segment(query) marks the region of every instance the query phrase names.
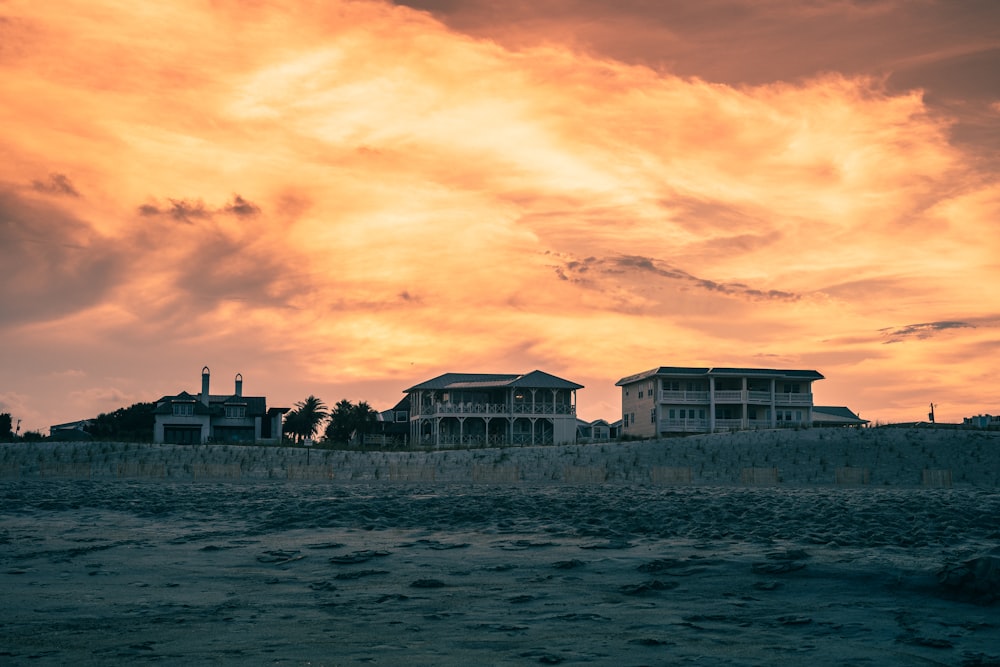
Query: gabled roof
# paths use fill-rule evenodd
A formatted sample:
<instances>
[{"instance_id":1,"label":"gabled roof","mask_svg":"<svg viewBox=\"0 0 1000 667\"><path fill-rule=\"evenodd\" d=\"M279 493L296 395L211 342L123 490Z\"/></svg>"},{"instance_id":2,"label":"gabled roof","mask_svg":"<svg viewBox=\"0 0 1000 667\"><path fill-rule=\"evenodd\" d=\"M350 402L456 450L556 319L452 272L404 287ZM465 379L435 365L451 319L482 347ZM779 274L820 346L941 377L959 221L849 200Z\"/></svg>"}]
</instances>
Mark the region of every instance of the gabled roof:
<instances>
[{"instance_id":1,"label":"gabled roof","mask_svg":"<svg viewBox=\"0 0 1000 667\"><path fill-rule=\"evenodd\" d=\"M416 390L432 390L516 387L527 388L552 388L579 389L583 386L541 371L536 370L526 374L483 374L461 373L447 373L431 379L403 391L409 393Z\"/></svg>"},{"instance_id":2,"label":"gabled roof","mask_svg":"<svg viewBox=\"0 0 1000 667\"><path fill-rule=\"evenodd\" d=\"M796 370L749 368L736 368L716 367L712 368L698 367L660 367L622 378L616 383L616 387L644 380L653 377L675 377L679 376L696 377L703 377L758 376L763 377L814 380L824 379L823 375L814 370Z\"/></svg>"}]
</instances>

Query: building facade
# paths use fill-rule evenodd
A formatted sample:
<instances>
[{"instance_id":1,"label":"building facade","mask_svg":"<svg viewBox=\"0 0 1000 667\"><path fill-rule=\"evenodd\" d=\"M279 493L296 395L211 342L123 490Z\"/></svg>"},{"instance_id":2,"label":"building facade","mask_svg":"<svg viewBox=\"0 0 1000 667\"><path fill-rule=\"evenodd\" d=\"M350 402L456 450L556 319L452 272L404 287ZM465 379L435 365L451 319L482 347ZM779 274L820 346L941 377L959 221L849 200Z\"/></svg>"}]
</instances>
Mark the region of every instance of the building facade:
<instances>
[{"instance_id":1,"label":"building facade","mask_svg":"<svg viewBox=\"0 0 1000 667\"><path fill-rule=\"evenodd\" d=\"M535 445L570 444L576 442L576 391L584 386L536 370L521 375L448 373L426 381L405 390L409 398L410 443L422 446L471 446Z\"/></svg>"},{"instance_id":2,"label":"building facade","mask_svg":"<svg viewBox=\"0 0 1000 667\"><path fill-rule=\"evenodd\" d=\"M815 370L661 367L623 378L616 383L622 390L622 435L638 437L788 427L810 427L813 422L813 404L812 383L825 377Z\"/></svg>"},{"instance_id":3,"label":"building facade","mask_svg":"<svg viewBox=\"0 0 1000 667\"><path fill-rule=\"evenodd\" d=\"M196 395L184 391L177 395L161 397L155 404L153 441L157 443L196 444L211 442L280 442L282 435L283 416L289 408L267 408L265 397L243 395L242 389L243 379L241 373L235 376L234 394L214 395L210 393L210 372L207 366L202 369L202 381L201 392Z\"/></svg>"}]
</instances>

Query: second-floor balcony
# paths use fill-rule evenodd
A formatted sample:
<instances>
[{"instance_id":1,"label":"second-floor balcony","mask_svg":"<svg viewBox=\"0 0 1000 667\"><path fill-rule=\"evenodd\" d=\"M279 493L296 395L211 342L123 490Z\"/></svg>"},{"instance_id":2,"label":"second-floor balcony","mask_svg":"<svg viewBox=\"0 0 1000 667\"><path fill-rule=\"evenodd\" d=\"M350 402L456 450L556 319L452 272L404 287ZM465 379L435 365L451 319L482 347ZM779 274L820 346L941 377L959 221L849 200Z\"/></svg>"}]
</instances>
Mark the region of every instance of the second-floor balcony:
<instances>
[{"instance_id":1,"label":"second-floor balcony","mask_svg":"<svg viewBox=\"0 0 1000 667\"><path fill-rule=\"evenodd\" d=\"M451 416L455 415L488 417L548 415L557 415L576 416L575 406L567 403L548 403L544 402L528 403L514 403L510 405L499 403L464 403L441 402L420 406L414 413L421 416Z\"/></svg>"},{"instance_id":2,"label":"second-floor balcony","mask_svg":"<svg viewBox=\"0 0 1000 667\"><path fill-rule=\"evenodd\" d=\"M813 401L813 395L809 393L773 393L769 391L757 390L717 390L712 394L713 402L717 404L740 404L769 405L773 403L780 406L804 406L811 405ZM660 402L677 405L691 404L708 405L710 392L706 391L660 391Z\"/></svg>"}]
</instances>

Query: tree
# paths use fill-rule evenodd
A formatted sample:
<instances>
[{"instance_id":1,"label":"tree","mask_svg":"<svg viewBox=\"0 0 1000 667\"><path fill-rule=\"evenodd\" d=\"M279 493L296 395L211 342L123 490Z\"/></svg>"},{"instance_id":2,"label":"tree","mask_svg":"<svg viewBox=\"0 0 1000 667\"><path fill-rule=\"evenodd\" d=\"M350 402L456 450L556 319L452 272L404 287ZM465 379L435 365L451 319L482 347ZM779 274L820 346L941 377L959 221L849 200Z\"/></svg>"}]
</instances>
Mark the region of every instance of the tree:
<instances>
[{"instance_id":1,"label":"tree","mask_svg":"<svg viewBox=\"0 0 1000 667\"><path fill-rule=\"evenodd\" d=\"M330 419L325 432L326 441L340 443L348 443L353 438L371 432L377 420L377 414L367 402L362 401L355 405L346 398L337 403L330 415Z\"/></svg>"},{"instance_id":2,"label":"tree","mask_svg":"<svg viewBox=\"0 0 1000 667\"><path fill-rule=\"evenodd\" d=\"M285 431L295 436L295 442L299 442L301 439L313 437L323 421L327 419L330 413L325 403L320 399L310 394L306 399L295 404L295 409L285 415Z\"/></svg>"},{"instance_id":3,"label":"tree","mask_svg":"<svg viewBox=\"0 0 1000 667\"><path fill-rule=\"evenodd\" d=\"M9 442L13 440L13 422L11 414L5 412L0 414L0 442Z\"/></svg>"},{"instance_id":4,"label":"tree","mask_svg":"<svg viewBox=\"0 0 1000 667\"><path fill-rule=\"evenodd\" d=\"M83 429L96 439L105 440L118 440L148 442L153 440L155 403L139 402L127 407L118 409L110 413L103 413L91 420L91 424Z\"/></svg>"}]
</instances>

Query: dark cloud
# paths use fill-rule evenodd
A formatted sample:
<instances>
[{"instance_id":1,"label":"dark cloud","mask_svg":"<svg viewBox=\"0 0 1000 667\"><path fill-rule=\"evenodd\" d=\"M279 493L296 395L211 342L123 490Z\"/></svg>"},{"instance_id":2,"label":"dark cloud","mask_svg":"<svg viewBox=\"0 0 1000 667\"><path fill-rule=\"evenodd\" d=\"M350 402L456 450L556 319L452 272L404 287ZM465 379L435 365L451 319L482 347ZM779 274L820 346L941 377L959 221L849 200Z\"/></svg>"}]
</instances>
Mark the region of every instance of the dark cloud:
<instances>
[{"instance_id":1,"label":"dark cloud","mask_svg":"<svg viewBox=\"0 0 1000 667\"><path fill-rule=\"evenodd\" d=\"M692 288L750 300L767 300L794 301L800 299L801 295L790 292L775 290L760 290L742 283L730 282L720 282L698 277L678 268L656 259L637 255L624 255L601 259L591 257L581 260L571 259L553 267L558 278L585 286L595 286L600 279L593 274L608 276L620 275L624 276L644 273L675 282L684 288Z\"/></svg>"},{"instance_id":2,"label":"dark cloud","mask_svg":"<svg viewBox=\"0 0 1000 667\"><path fill-rule=\"evenodd\" d=\"M223 209L226 213L235 215L239 217L250 217L258 215L261 211L260 207L245 199L236 193L232 202L226 204Z\"/></svg>"},{"instance_id":3,"label":"dark cloud","mask_svg":"<svg viewBox=\"0 0 1000 667\"><path fill-rule=\"evenodd\" d=\"M80 194L66 175L58 173L51 173L46 180L34 180L31 187L36 191L46 194L67 196L74 197L80 197Z\"/></svg>"},{"instance_id":4,"label":"dark cloud","mask_svg":"<svg viewBox=\"0 0 1000 667\"><path fill-rule=\"evenodd\" d=\"M968 328L977 328L971 323L960 321L939 321L937 322L923 323L906 325L899 328L885 328L878 330L885 339L884 344L902 342L908 339L928 339L939 332L953 329Z\"/></svg>"},{"instance_id":5,"label":"dark cloud","mask_svg":"<svg viewBox=\"0 0 1000 667\"><path fill-rule=\"evenodd\" d=\"M199 199L176 199L168 198L169 205L162 206L154 202L144 204L138 207L139 214L144 217L167 216L175 220L188 223L208 218L217 213L221 213L243 217L254 217L261 213L260 207L239 195L235 194L232 201L215 210L208 208L204 202Z\"/></svg>"},{"instance_id":6,"label":"dark cloud","mask_svg":"<svg viewBox=\"0 0 1000 667\"><path fill-rule=\"evenodd\" d=\"M4 250L4 258L0 265L0 326L8 326L29 321L59 318L87 308L101 301L122 277L129 263L127 252L118 244L100 236L91 226L59 208L42 203L26 201L11 190L0 189L0 245Z\"/></svg>"}]
</instances>

